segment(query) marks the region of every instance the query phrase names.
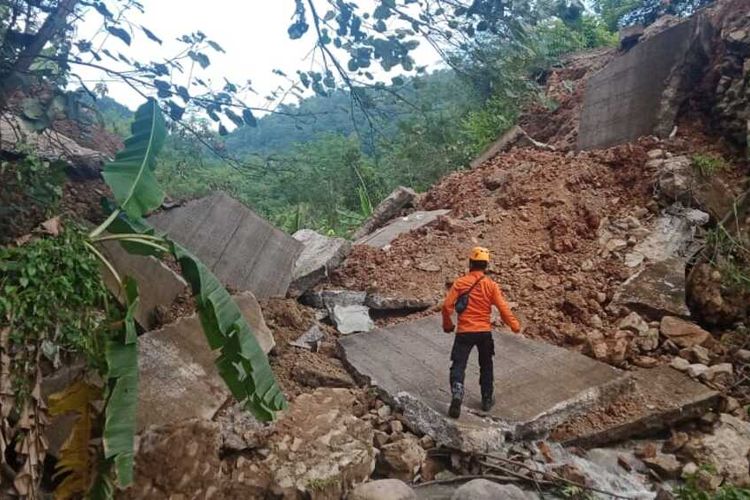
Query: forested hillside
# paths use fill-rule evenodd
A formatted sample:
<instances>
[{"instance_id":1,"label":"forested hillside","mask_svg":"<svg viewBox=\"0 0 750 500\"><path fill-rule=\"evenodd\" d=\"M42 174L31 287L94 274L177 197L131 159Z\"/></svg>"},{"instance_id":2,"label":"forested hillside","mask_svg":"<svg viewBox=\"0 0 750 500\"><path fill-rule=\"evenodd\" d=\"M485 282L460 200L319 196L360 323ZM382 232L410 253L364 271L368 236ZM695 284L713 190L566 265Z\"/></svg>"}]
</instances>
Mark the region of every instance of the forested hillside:
<instances>
[{"instance_id":1,"label":"forested hillside","mask_svg":"<svg viewBox=\"0 0 750 500\"><path fill-rule=\"evenodd\" d=\"M487 35L480 45L452 53L445 68L409 78L395 77L391 83L356 88L356 100L347 88L307 98L295 104L282 106L259 119L256 127L240 126L224 138L211 132L208 121L194 124L203 131L204 145L197 145L190 134L171 136L160 177L170 195L179 199L196 197L216 189L226 190L289 232L306 226L331 234L345 235L358 225L377 203L399 184L423 191L444 174L461 167L515 122L521 108L533 102L550 109L558 104L543 99L539 91L545 81L546 71L569 53L590 48L615 45L616 37L597 16L580 11L569 16L551 15L517 40ZM227 163L215 153L235 159Z\"/></svg>"}]
</instances>

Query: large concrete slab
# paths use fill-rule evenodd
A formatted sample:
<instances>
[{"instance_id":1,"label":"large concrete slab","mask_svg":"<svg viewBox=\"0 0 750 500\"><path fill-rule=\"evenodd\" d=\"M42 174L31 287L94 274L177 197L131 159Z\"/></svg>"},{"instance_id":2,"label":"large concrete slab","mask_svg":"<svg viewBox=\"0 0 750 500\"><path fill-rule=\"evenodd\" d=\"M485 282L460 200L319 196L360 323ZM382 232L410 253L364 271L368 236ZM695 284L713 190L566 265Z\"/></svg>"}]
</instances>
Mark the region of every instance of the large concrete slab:
<instances>
[{"instance_id":1,"label":"large concrete slab","mask_svg":"<svg viewBox=\"0 0 750 500\"><path fill-rule=\"evenodd\" d=\"M273 226L244 205L224 193L220 192L210 196L189 202L179 207L161 212L149 217L149 222L197 255L217 276L224 284L239 290L250 290L260 299L285 295L291 281L292 271L303 244Z\"/></svg>"},{"instance_id":2,"label":"large concrete slab","mask_svg":"<svg viewBox=\"0 0 750 500\"><path fill-rule=\"evenodd\" d=\"M605 407L588 415L578 416L563 424L552 434L553 438L566 444L589 447L601 446L620 441L633 437L644 437L655 432L671 427L683 421L697 418L718 405L720 396L718 392L692 380L668 365L664 365L653 369L636 370L633 374L634 390L612 402L609 408Z\"/></svg>"},{"instance_id":3,"label":"large concrete slab","mask_svg":"<svg viewBox=\"0 0 750 500\"><path fill-rule=\"evenodd\" d=\"M665 112L664 105L677 106L665 97L672 72L685 57L690 48L695 20L689 20L672 27L639 44L626 53L616 58L588 80L582 109L578 140L578 149L600 148L631 141L641 136L652 134L658 126L671 128L671 124L660 123L660 120L674 119L673 114ZM680 89L674 89L675 94Z\"/></svg>"},{"instance_id":4,"label":"large concrete slab","mask_svg":"<svg viewBox=\"0 0 750 500\"><path fill-rule=\"evenodd\" d=\"M139 385L138 426L139 432L152 425L162 425L191 418L211 419L229 396L229 392L214 363L218 354L209 348L198 315L191 315L161 329L146 333L138 339L140 381ZM274 344L272 335L265 323L256 299L249 292L233 297L264 351L268 353Z\"/></svg>"},{"instance_id":5,"label":"large concrete slab","mask_svg":"<svg viewBox=\"0 0 750 500\"><path fill-rule=\"evenodd\" d=\"M444 210L424 211L418 211L403 217L397 218L389 224L381 228L369 235L359 239L354 243L357 245L365 245L377 248L384 248L400 235L422 227L431 223L441 216L448 214L451 210L443 209Z\"/></svg>"},{"instance_id":6,"label":"large concrete slab","mask_svg":"<svg viewBox=\"0 0 750 500\"><path fill-rule=\"evenodd\" d=\"M155 313L158 307L169 307L179 295L185 291L188 285L183 278L163 263L155 258L146 256L132 255L122 248L119 242L111 241L103 244L104 253L121 277L129 276L137 280L139 292L139 303L135 317L139 324L147 331L153 328L156 323ZM122 289L109 271L103 268L102 273L105 283L110 291L122 302Z\"/></svg>"},{"instance_id":7,"label":"large concrete slab","mask_svg":"<svg viewBox=\"0 0 750 500\"><path fill-rule=\"evenodd\" d=\"M443 334L439 316L425 318L339 339L344 360L363 378L368 380L403 408L405 416L411 425L432 436L441 444L467 451L486 451L500 447L505 440L531 437L542 434L574 414L578 414L618 395L630 387L629 378L624 372L574 352L512 334L495 333L495 387L497 402L490 414L481 413L476 350L472 353L467 371L465 408L459 420L448 419L445 415L450 401L449 378L449 358L454 335Z\"/></svg>"}]
</instances>

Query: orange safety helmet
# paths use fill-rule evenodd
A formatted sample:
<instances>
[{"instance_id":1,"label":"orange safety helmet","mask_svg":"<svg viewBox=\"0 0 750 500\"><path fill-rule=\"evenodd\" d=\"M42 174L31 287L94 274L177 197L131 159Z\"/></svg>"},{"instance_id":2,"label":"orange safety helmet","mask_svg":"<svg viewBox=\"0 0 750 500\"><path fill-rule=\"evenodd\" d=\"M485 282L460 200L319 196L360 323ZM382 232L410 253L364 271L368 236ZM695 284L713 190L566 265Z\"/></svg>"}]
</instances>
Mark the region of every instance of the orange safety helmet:
<instances>
[{"instance_id":1,"label":"orange safety helmet","mask_svg":"<svg viewBox=\"0 0 750 500\"><path fill-rule=\"evenodd\" d=\"M489 263L490 259L490 254L488 249L483 247L474 247L471 251L469 259L472 261L481 261Z\"/></svg>"}]
</instances>

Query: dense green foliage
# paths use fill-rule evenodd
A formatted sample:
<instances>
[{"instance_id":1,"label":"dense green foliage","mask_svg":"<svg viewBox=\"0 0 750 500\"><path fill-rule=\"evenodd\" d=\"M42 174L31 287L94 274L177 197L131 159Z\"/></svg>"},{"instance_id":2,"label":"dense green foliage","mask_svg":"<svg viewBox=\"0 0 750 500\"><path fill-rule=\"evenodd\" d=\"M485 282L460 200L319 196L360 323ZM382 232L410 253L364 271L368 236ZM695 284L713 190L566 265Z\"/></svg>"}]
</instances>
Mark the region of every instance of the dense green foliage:
<instances>
[{"instance_id":1,"label":"dense green foliage","mask_svg":"<svg viewBox=\"0 0 750 500\"><path fill-rule=\"evenodd\" d=\"M219 189L228 192L289 232L305 226L329 233L345 235L360 224L369 206L376 204L399 184L426 191L442 175L463 167L497 137L515 123L523 106L541 98L539 83L548 69L567 53L615 43L616 38L595 16L583 15L568 19L553 17L510 39L486 35L483 41L450 56L451 68L409 78L395 78L392 86L358 88L358 106L348 91L338 90L327 97L315 96L260 118L256 127L240 127L231 133L222 147L242 162L231 166L211 156L191 135L173 133L165 149L164 166L157 175L169 195L178 198L197 197ZM213 144L218 139L206 123L193 122L193 128L201 129L204 142Z\"/></svg>"}]
</instances>

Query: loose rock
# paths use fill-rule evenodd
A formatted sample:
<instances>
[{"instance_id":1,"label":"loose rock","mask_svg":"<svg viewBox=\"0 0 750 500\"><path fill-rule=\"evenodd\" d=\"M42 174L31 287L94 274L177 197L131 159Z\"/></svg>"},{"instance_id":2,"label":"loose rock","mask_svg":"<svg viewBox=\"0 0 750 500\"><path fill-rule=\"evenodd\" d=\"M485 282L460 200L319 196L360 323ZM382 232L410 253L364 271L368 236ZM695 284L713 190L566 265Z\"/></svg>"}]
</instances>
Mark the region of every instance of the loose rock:
<instances>
[{"instance_id":1,"label":"loose rock","mask_svg":"<svg viewBox=\"0 0 750 500\"><path fill-rule=\"evenodd\" d=\"M378 458L376 471L385 476L394 477L406 481L412 481L418 472L422 464L426 457L426 452L420 445L416 438L406 437L396 442L387 444L381 448L381 452Z\"/></svg>"},{"instance_id":2,"label":"loose rock","mask_svg":"<svg viewBox=\"0 0 750 500\"><path fill-rule=\"evenodd\" d=\"M503 485L483 479L475 479L463 485L457 489L450 500L532 500L538 498L535 494L531 494L524 491L514 485Z\"/></svg>"},{"instance_id":3,"label":"loose rock","mask_svg":"<svg viewBox=\"0 0 750 500\"><path fill-rule=\"evenodd\" d=\"M350 492L347 498L349 500L412 500L417 498L413 490L405 482L395 479L383 479L375 481L368 482L358 486Z\"/></svg>"},{"instance_id":4,"label":"loose rock","mask_svg":"<svg viewBox=\"0 0 750 500\"><path fill-rule=\"evenodd\" d=\"M719 476L734 484L743 485L750 485L748 454L750 450L750 424L735 417L727 414L721 414L712 434L699 436L690 441L682 451L695 462L701 464L712 465Z\"/></svg>"},{"instance_id":5,"label":"loose rock","mask_svg":"<svg viewBox=\"0 0 750 500\"><path fill-rule=\"evenodd\" d=\"M664 479L676 479L679 477L682 470L682 466L675 456L670 454L659 454L652 458L644 458L643 462L661 478Z\"/></svg>"},{"instance_id":6,"label":"loose rock","mask_svg":"<svg viewBox=\"0 0 750 500\"><path fill-rule=\"evenodd\" d=\"M661 320L660 333L680 347L685 348L703 344L710 338L710 334L706 331L693 323L675 317L667 316Z\"/></svg>"}]
</instances>

